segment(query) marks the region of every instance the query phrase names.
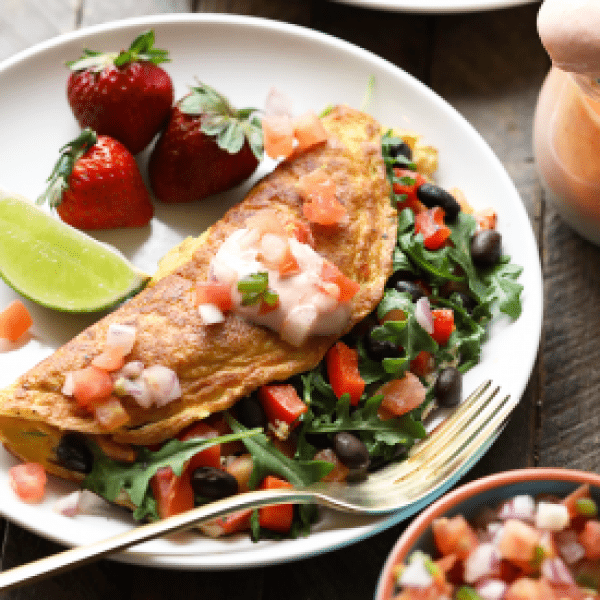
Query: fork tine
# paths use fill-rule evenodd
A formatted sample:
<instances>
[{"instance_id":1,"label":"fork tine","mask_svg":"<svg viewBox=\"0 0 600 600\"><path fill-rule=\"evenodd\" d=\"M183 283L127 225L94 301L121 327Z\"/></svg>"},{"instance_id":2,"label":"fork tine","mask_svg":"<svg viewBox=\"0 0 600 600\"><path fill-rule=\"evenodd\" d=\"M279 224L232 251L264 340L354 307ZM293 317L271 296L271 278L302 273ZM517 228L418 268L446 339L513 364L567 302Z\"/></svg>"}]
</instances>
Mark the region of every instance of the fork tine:
<instances>
[{"instance_id":1,"label":"fork tine","mask_svg":"<svg viewBox=\"0 0 600 600\"><path fill-rule=\"evenodd\" d=\"M464 429L459 432L454 441L424 464L420 470L409 478L405 476L396 479L396 483L402 483L403 494L412 495L422 495L424 491L435 487L451 473L460 467L468 456L473 456L502 425L511 411L510 396L506 395L499 402L495 403L487 410L477 414L474 419L464 423ZM494 396L498 394L499 388L495 388Z\"/></svg>"},{"instance_id":2,"label":"fork tine","mask_svg":"<svg viewBox=\"0 0 600 600\"><path fill-rule=\"evenodd\" d=\"M430 460L429 456L432 451L436 456L449 444L455 440L457 434L467 421L480 413L483 409L493 398L497 392L497 388L491 392L486 394L491 384L491 379L483 383L460 404L451 415L423 440L415 445L404 462L398 464L397 468L391 473L382 474L381 478L394 479L407 476L416 470L420 469L424 464Z\"/></svg>"}]
</instances>

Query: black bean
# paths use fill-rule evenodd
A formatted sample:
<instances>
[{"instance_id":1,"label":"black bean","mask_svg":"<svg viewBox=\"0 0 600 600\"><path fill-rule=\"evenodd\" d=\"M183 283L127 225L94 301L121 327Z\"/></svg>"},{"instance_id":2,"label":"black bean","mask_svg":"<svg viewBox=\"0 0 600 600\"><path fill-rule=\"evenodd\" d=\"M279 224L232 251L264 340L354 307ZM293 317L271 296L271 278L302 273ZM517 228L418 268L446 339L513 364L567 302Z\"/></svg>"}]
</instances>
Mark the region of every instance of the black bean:
<instances>
[{"instance_id":1,"label":"black bean","mask_svg":"<svg viewBox=\"0 0 600 600\"><path fill-rule=\"evenodd\" d=\"M409 145L402 141L402 142L390 146L389 151L390 155L394 158L401 156L405 158L409 161L412 161L413 156L412 151ZM404 162L400 165L403 166Z\"/></svg>"},{"instance_id":2,"label":"black bean","mask_svg":"<svg viewBox=\"0 0 600 600\"><path fill-rule=\"evenodd\" d=\"M241 424L250 429L258 427L265 428L267 423L267 419L261 403L254 395L242 397L236 404L236 414L238 419Z\"/></svg>"},{"instance_id":3,"label":"black bean","mask_svg":"<svg viewBox=\"0 0 600 600\"><path fill-rule=\"evenodd\" d=\"M372 331L370 331L363 337L363 344L366 354L371 360L379 362L386 358L398 358L401 354L399 349L394 343L388 340L375 340L372 336Z\"/></svg>"},{"instance_id":4,"label":"black bean","mask_svg":"<svg viewBox=\"0 0 600 600\"><path fill-rule=\"evenodd\" d=\"M369 453L367 448L363 442L357 437L350 433L346 432L339 432L334 435L333 440L333 447L334 451L341 462L352 471L357 472L366 471L369 465Z\"/></svg>"},{"instance_id":5,"label":"black bean","mask_svg":"<svg viewBox=\"0 0 600 600\"><path fill-rule=\"evenodd\" d=\"M405 293L409 293L413 302L415 302L420 298L426 295L422 287L417 283L413 281L399 280L395 283L394 287L398 292Z\"/></svg>"},{"instance_id":6,"label":"black bean","mask_svg":"<svg viewBox=\"0 0 600 600\"><path fill-rule=\"evenodd\" d=\"M462 392L462 375L459 370L454 367L446 367L438 373L434 386L434 394L437 401L440 406L447 407L455 406L460 403Z\"/></svg>"},{"instance_id":7,"label":"black bean","mask_svg":"<svg viewBox=\"0 0 600 600\"><path fill-rule=\"evenodd\" d=\"M210 500L216 500L236 494L238 491L238 483L234 476L220 469L213 467L203 466L194 470L191 477L191 483L193 491L197 495Z\"/></svg>"},{"instance_id":8,"label":"black bean","mask_svg":"<svg viewBox=\"0 0 600 600\"><path fill-rule=\"evenodd\" d=\"M471 240L471 257L475 265L481 267L488 267L497 264L501 256L501 248L502 242L500 233L494 230L484 229L475 233Z\"/></svg>"},{"instance_id":9,"label":"black bean","mask_svg":"<svg viewBox=\"0 0 600 600\"><path fill-rule=\"evenodd\" d=\"M91 472L93 465L93 454L87 445L83 436L75 433L68 433L62 436L56 451L56 455L58 460L58 464L69 470L81 473L87 474Z\"/></svg>"},{"instance_id":10,"label":"black bean","mask_svg":"<svg viewBox=\"0 0 600 600\"><path fill-rule=\"evenodd\" d=\"M460 211L460 206L452 194L440 187L431 183L427 182L420 185L417 189L417 197L423 204L429 208L436 206L440 207L444 210L447 222L451 222L455 221L457 216Z\"/></svg>"},{"instance_id":11,"label":"black bean","mask_svg":"<svg viewBox=\"0 0 600 600\"><path fill-rule=\"evenodd\" d=\"M386 287L390 288L394 288L398 281L412 281L417 278L416 274L411 271L404 269L398 269L391 275L386 284Z\"/></svg>"},{"instance_id":12,"label":"black bean","mask_svg":"<svg viewBox=\"0 0 600 600\"><path fill-rule=\"evenodd\" d=\"M461 291L453 292L454 299L470 314L472 313L477 304L476 300L466 293Z\"/></svg>"}]
</instances>

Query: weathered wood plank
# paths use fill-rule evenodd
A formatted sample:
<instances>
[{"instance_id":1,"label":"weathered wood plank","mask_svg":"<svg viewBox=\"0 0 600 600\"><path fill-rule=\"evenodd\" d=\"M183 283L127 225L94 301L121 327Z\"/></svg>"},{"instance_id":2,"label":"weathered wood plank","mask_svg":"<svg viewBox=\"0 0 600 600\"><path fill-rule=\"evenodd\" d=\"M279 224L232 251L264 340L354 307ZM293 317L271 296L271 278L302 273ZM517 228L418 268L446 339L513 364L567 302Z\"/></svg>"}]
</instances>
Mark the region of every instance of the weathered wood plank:
<instances>
[{"instance_id":1,"label":"weathered wood plank","mask_svg":"<svg viewBox=\"0 0 600 600\"><path fill-rule=\"evenodd\" d=\"M536 33L535 23L537 6L525 6L514 9L461 16L445 16L437 19L435 47L431 64L431 87L454 106L475 128L493 149L517 187L531 221L534 233L540 243L543 238L541 192L533 160L531 137L533 112L540 85L547 71L549 62ZM500 470L534 465L536 430L538 415L537 401L540 391L540 362L535 367L530 383L506 429L491 450L472 472L471 477Z\"/></svg>"},{"instance_id":2,"label":"weathered wood plank","mask_svg":"<svg viewBox=\"0 0 600 600\"><path fill-rule=\"evenodd\" d=\"M79 25L84 26L98 24L118 19L155 14L192 12L192 7L191 0L82 0L81 19Z\"/></svg>"}]
</instances>

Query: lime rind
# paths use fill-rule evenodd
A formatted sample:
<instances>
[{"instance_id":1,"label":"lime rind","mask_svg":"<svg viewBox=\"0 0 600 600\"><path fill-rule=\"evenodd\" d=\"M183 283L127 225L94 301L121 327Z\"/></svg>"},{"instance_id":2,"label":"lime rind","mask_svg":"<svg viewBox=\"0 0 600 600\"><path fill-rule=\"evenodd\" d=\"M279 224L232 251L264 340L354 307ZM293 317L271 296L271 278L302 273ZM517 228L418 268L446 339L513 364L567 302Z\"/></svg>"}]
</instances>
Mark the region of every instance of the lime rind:
<instances>
[{"instance_id":1,"label":"lime rind","mask_svg":"<svg viewBox=\"0 0 600 600\"><path fill-rule=\"evenodd\" d=\"M95 312L111 308L135 294L145 286L151 277L133 265L116 249L93 238L44 212L26 199L0 192L0 275L9 286L25 297L41 305L64 312Z\"/></svg>"}]
</instances>

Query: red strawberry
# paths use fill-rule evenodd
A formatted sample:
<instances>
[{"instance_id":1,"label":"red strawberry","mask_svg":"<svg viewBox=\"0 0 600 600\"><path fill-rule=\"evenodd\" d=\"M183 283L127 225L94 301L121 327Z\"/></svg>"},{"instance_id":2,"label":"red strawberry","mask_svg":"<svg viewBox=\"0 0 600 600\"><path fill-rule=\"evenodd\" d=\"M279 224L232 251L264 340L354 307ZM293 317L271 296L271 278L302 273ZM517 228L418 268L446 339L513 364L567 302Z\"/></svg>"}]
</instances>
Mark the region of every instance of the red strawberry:
<instances>
[{"instance_id":1,"label":"red strawberry","mask_svg":"<svg viewBox=\"0 0 600 600\"><path fill-rule=\"evenodd\" d=\"M156 143L149 161L149 180L154 193L161 201L169 203L194 201L231 188L250 176L256 168L262 155L262 130L258 121L252 117L256 109L234 109L224 97L205 84L199 84L172 109L169 121Z\"/></svg>"},{"instance_id":2,"label":"red strawberry","mask_svg":"<svg viewBox=\"0 0 600 600\"><path fill-rule=\"evenodd\" d=\"M167 51L154 48L154 31L148 31L137 37L132 43L128 51L117 53L101 53L85 49L81 59L66 64L74 71L68 79L67 90L68 102L81 128L89 127L101 135L108 135L122 142L135 155L147 146L165 123L174 99L173 83L167 72L157 65L169 60Z\"/></svg>"},{"instance_id":3,"label":"red strawberry","mask_svg":"<svg viewBox=\"0 0 600 600\"><path fill-rule=\"evenodd\" d=\"M104 229L120 227L135 227L147 225L153 215L153 206L134 157L122 143L108 136L99 136L87 127L76 139L61 148L61 155L52 173L48 179L49 185L46 191L37 200L38 205L47 201L51 207L55 208L63 221L79 229Z\"/></svg>"}]
</instances>

